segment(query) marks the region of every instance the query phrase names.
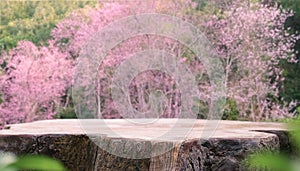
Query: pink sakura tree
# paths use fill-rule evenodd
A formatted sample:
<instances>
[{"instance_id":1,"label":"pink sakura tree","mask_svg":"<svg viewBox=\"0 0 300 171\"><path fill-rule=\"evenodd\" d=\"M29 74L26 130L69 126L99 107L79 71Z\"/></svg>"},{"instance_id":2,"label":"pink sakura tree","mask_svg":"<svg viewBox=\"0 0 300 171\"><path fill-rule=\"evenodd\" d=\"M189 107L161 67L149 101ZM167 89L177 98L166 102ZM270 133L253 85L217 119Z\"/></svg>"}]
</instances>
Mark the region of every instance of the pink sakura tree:
<instances>
[{"instance_id":1,"label":"pink sakura tree","mask_svg":"<svg viewBox=\"0 0 300 171\"><path fill-rule=\"evenodd\" d=\"M57 25L57 28L53 30L52 35L54 39L65 52L69 52L73 58L77 57L80 51L80 47L94 34L110 22L116 19L141 12L161 12L176 15L191 21L193 23L203 23L199 25L205 31L222 58L226 71L228 94L228 98L237 102L239 110L240 116L248 119L255 120L282 117L289 115L289 108L296 103L286 104L279 97L278 91L284 78L278 64L281 60L296 61L292 48L294 44L299 37L289 33L284 27L284 22L293 13L274 7L268 7L255 3L248 3L241 1L232 4L228 4L230 8L224 8L224 14L205 17L191 17L190 14L196 14L191 10L184 10L183 6L194 10L195 4L191 2L174 4L170 2L164 5L158 2L150 3L150 0L146 5L152 7L146 10L134 2L131 4L107 4L100 8L92 9L83 14L75 13ZM167 49L189 64L192 70L201 74L205 71L205 67L198 61L193 56L187 49L175 42L166 38L159 38L155 36L146 35L123 42L119 47L113 49L102 64L103 68L112 67L116 65L127 58L129 54L139 50L143 47L150 48ZM100 94L107 99L104 105L109 115L113 109L113 103L111 102L109 88L105 92L102 89ZM209 102L209 84L200 82L199 87L202 93L199 98ZM100 69L102 80L107 80L102 84L109 85L109 74L105 74L105 69ZM144 95L136 91L131 91L138 94L136 99L142 99ZM170 80L166 77L160 81L167 85ZM175 116L171 114L179 107L175 105L173 110L172 109L168 116ZM143 100L138 100L140 107L144 106ZM153 72L148 74L148 79L152 80ZM177 10L169 10L165 6L169 6ZM202 81L208 82L204 75ZM139 90L139 92L146 92L150 90ZM171 102L167 105L173 105L175 103ZM141 83L135 82L136 86ZM159 41L164 43L159 44Z\"/></svg>"},{"instance_id":2,"label":"pink sakura tree","mask_svg":"<svg viewBox=\"0 0 300 171\"><path fill-rule=\"evenodd\" d=\"M296 61L292 48L297 39L299 38L285 30L284 25L285 20L294 13L275 7L267 7L257 3L249 3L242 1L230 4L228 8L224 8L224 14L209 16L192 17L188 15L198 13L180 7L180 3L174 4L168 1L168 3L164 5L158 2L147 4L152 7L147 11L174 14L187 19L194 23L203 23L199 26L206 31L207 35L217 50L224 64L227 80L228 98L237 101L240 117L256 120L283 117L289 115L289 109L296 103L284 104L283 99L279 99L279 89L284 78L282 74L282 70L278 65L281 60ZM121 16L125 16L144 11L142 10L136 12L135 4L125 5L113 4L103 6L103 8L90 10L83 22L82 17L75 13L60 23L57 28L53 30L52 35L57 42L61 42L61 46L73 56L77 56L83 43L91 36L105 25ZM137 45L159 48L168 49L188 63L195 72L203 73L205 67L198 61L183 47L165 38L159 38L149 35L127 41L114 50L106 59L103 63L104 66L114 66L126 59L127 56L135 51L140 50ZM209 85L204 83L200 83L199 87L202 91L201 99L209 102ZM189 7L194 10L195 4L191 2L184 3L180 1L182 6ZM109 110L113 108L112 103L108 102L105 106L112 106ZM177 9L168 11L167 6ZM107 79L110 76L103 74L99 74ZM109 94L108 89L107 93L101 92L108 98ZM60 41L67 38L67 43ZM164 42L157 46L159 41ZM166 83L162 78L162 82Z\"/></svg>"},{"instance_id":3,"label":"pink sakura tree","mask_svg":"<svg viewBox=\"0 0 300 171\"><path fill-rule=\"evenodd\" d=\"M291 62L296 62L295 53L292 48L299 37L289 33L289 27L286 31L284 24L287 18L293 15L293 13L276 7L269 7L256 3L252 4L241 3L233 5L221 15L215 15L207 22L204 25L210 38L217 49L226 69L227 85L227 96L237 102L239 111L241 117L253 120L276 118L280 118L288 116L293 116L288 112L297 102L286 104L279 96L279 89L284 79L279 63L282 59Z\"/></svg>"},{"instance_id":4,"label":"pink sakura tree","mask_svg":"<svg viewBox=\"0 0 300 171\"><path fill-rule=\"evenodd\" d=\"M2 53L0 64L4 60L7 65L1 69L0 76L0 90L1 94L0 117L3 123L13 123L26 122L41 119L47 119L51 118L59 111L61 107L68 104L68 96L66 101L61 97L66 95L66 91L69 87L70 89L74 65L74 61L78 56L82 45L96 32L104 26L114 20L128 15L147 10L152 10L155 8L148 8L148 5L161 6L161 3L153 4L151 0L150 2L140 4L136 2L125 4L109 3L97 8L84 9L73 13L64 20L57 24L56 28L52 32L53 40L49 40L49 46L36 47L33 43L26 41L19 42L18 46L7 53ZM108 57L104 64L107 67L112 66L124 59L121 55L116 56L112 59ZM137 41L129 41L130 47L135 47ZM111 104L108 99L107 105ZM102 96L105 97L105 92Z\"/></svg>"},{"instance_id":5,"label":"pink sakura tree","mask_svg":"<svg viewBox=\"0 0 300 171\"><path fill-rule=\"evenodd\" d=\"M63 51L68 53L74 58L78 57L82 46L96 33L111 22L127 16L145 12L157 12L161 11L165 13L170 13L164 4L159 2L150 1L144 4L137 1L124 4L110 3L105 4L100 8L90 9L87 11L83 11L71 14L68 18L57 24L57 26L52 32L52 36L62 50ZM122 117L115 107L111 98L111 91L110 86L114 68L129 57L132 54L144 49L162 49L177 54L177 56L181 57L189 50L174 40L164 37L152 35L142 35L126 40L113 49L105 58L105 59L99 67L99 78L101 86L100 87L99 93L101 104L101 115L105 118L120 118ZM141 111L146 111L150 108L149 99L149 93L157 88L165 94L167 94L167 98L165 102L165 107L161 117L174 117L178 116L180 102L178 90L171 88L175 85L171 78L162 72L152 71L148 71L140 74L130 85L131 103L135 109ZM178 4L173 3L168 1L168 6L174 8L179 8ZM190 2L183 2L180 4L190 4ZM187 52L191 55L193 53Z\"/></svg>"},{"instance_id":6,"label":"pink sakura tree","mask_svg":"<svg viewBox=\"0 0 300 171\"><path fill-rule=\"evenodd\" d=\"M85 9L72 13L65 19L58 23L51 33L53 40L49 41L49 47L38 47L27 41L20 42L17 47L4 56L7 64L0 77L1 98L3 101L0 106L0 117L8 123L24 122L39 119L51 118L59 109L62 105L62 96L66 95L66 89L70 87L74 66L72 62L76 61L84 44L97 32L111 22L125 16L146 12L161 12L178 16L188 20L195 24L199 23L219 53L226 70L228 98L237 102L240 115L251 120L286 116L289 112L289 106L294 104L284 104L279 97L278 90L284 78L278 64L281 60L296 61L291 49L298 38L284 29L284 22L292 13L272 7L267 7L257 4L231 4L231 8L218 15L205 17L191 17L190 14L194 14L195 3L184 1L161 3L161 1L150 1L140 4L136 1L124 4L112 3L102 4L95 8ZM201 92L199 99L203 100L205 106L209 100L210 87L209 80L205 74L205 67L190 50L175 40L170 40L169 38L152 35L142 35L123 42L109 53L99 67L99 78L101 86L99 87L98 94L101 104L103 118L122 118L119 112L115 111L109 87L114 68L135 52L145 49L163 49L176 55L181 62L185 62L198 77L199 85ZM130 86L131 102L136 109L142 111L149 109L149 92L155 89L160 89L167 97L165 103L165 110L161 117L176 117L180 106L180 93L174 86L174 80L166 74L155 71L146 71L135 78Z\"/></svg>"},{"instance_id":7,"label":"pink sakura tree","mask_svg":"<svg viewBox=\"0 0 300 171\"><path fill-rule=\"evenodd\" d=\"M118 3L104 3L95 8L86 8L75 11L63 20L57 24L55 29L52 30L51 35L56 43L60 47L62 51L67 52L74 58L77 58L82 47L91 37L105 26L110 23L121 18L126 17L132 15L139 14L147 12L156 12L169 14L182 16L183 13L186 13L188 8L196 4L189 0L180 0L176 3L170 0L162 1L158 1L146 0L144 1L132 1L126 2L121 1ZM133 45L130 49L135 47ZM121 29L120 27L115 29Z\"/></svg>"},{"instance_id":8,"label":"pink sakura tree","mask_svg":"<svg viewBox=\"0 0 300 171\"><path fill-rule=\"evenodd\" d=\"M62 100L61 98L65 93L66 89L71 86L72 70L72 62L68 56L64 53L60 52L58 48L54 46L53 42L51 40L48 47L37 47L32 43L28 41L20 41L18 46L2 56L7 64L2 73L3 73L0 77L1 84L0 85L2 102L0 105L0 118L4 123L13 123L26 122L41 119L50 119L57 112L61 105Z\"/></svg>"}]
</instances>

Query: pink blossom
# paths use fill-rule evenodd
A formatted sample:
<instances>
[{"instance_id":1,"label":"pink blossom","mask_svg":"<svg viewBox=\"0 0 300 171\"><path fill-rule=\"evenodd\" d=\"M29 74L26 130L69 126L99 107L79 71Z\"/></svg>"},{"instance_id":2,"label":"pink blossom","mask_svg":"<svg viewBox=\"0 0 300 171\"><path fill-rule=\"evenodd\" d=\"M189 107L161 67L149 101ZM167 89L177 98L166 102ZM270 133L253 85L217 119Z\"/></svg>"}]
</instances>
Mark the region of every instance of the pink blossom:
<instances>
[{"instance_id":1,"label":"pink blossom","mask_svg":"<svg viewBox=\"0 0 300 171\"><path fill-rule=\"evenodd\" d=\"M6 61L8 63L5 69L5 74L0 76L2 97L3 101L0 106L0 117L7 123L13 123L29 121L40 119L50 119L57 111L56 109L61 105L61 98L65 93L66 89L70 86L71 81L72 69L71 61L66 54L60 52L58 48L54 46L51 40L49 47L37 47L32 43L28 41L21 41L16 48L12 49L9 53L5 55Z\"/></svg>"}]
</instances>

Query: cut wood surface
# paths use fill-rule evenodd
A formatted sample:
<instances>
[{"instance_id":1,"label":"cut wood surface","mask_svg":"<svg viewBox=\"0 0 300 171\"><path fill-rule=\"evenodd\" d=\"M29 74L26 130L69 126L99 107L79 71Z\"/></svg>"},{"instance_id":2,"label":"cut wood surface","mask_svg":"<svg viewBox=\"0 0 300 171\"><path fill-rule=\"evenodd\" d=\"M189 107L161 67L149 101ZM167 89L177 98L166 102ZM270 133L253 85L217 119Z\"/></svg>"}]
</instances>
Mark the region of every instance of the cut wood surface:
<instances>
[{"instance_id":1,"label":"cut wood surface","mask_svg":"<svg viewBox=\"0 0 300 171\"><path fill-rule=\"evenodd\" d=\"M242 164L242 160L249 154L260 149L285 150L290 150L290 142L284 125L279 123L275 123L232 121L216 121L179 119L162 119L156 120L146 119L124 120L126 119L88 120L65 119L67 120L47 120L21 124L10 125L5 129L0 131L0 150L12 152L16 154L23 154L32 153L45 154L56 158L62 161L69 170L225 170L239 170L243 168Z\"/></svg>"}]
</instances>

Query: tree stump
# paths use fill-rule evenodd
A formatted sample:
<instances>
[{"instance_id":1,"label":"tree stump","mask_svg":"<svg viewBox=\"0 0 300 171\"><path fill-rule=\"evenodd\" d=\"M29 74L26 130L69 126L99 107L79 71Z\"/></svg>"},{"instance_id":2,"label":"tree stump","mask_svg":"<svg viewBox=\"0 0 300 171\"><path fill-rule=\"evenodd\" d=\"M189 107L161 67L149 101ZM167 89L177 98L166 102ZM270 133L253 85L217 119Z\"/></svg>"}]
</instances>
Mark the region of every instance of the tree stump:
<instances>
[{"instance_id":1,"label":"tree stump","mask_svg":"<svg viewBox=\"0 0 300 171\"><path fill-rule=\"evenodd\" d=\"M44 154L62 161L67 168L72 171L91 170L143 170L157 170L161 171L166 170L210 170L223 171L244 170L242 163L243 159L249 154L261 149L268 149L277 151L290 150L290 141L283 124L277 123L265 123L234 121L214 121L219 126L214 126L211 130L207 125L207 120L197 120L193 121L193 127L188 132L185 137L177 140L171 138L177 136L176 131L190 127L186 121L175 128L171 126L179 120L176 119L160 119L150 124L138 125L133 124L124 119L109 119L105 120L105 124L96 120L77 120L67 119L65 120L48 120L29 123L10 125L8 129L4 129L0 131L0 150L14 153L18 155L31 153L38 154ZM163 138L166 132L172 132L168 138ZM123 153L130 157L115 155L117 153ZM207 136L203 136L206 131L211 133ZM160 133L162 138L156 138ZM98 142L103 144L99 146Z\"/></svg>"}]
</instances>

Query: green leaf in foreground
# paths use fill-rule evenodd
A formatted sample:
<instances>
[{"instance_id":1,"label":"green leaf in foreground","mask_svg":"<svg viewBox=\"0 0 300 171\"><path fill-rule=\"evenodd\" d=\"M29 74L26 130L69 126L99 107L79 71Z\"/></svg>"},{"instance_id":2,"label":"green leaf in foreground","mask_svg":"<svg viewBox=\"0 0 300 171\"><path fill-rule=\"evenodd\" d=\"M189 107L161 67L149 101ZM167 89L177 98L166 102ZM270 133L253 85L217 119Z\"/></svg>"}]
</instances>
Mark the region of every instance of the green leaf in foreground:
<instances>
[{"instance_id":1,"label":"green leaf in foreground","mask_svg":"<svg viewBox=\"0 0 300 171\"><path fill-rule=\"evenodd\" d=\"M7 166L7 168L13 168L19 170L30 170L49 171L66 171L65 167L63 166L61 162L58 161L46 156L36 155L28 155L18 159L17 161Z\"/></svg>"},{"instance_id":2,"label":"green leaf in foreground","mask_svg":"<svg viewBox=\"0 0 300 171\"><path fill-rule=\"evenodd\" d=\"M249 168L254 169L259 169L263 170L266 169L274 171L293 171L293 166L291 162L288 158L288 157L282 155L276 154L269 152L263 152L255 154L254 154L248 157L247 161L246 159L246 164Z\"/></svg>"},{"instance_id":3,"label":"green leaf in foreground","mask_svg":"<svg viewBox=\"0 0 300 171\"><path fill-rule=\"evenodd\" d=\"M292 137L293 143L297 148L299 155L300 153L299 149L300 151L300 120L296 120L291 122L288 124L289 131L290 129L289 133L290 133Z\"/></svg>"}]
</instances>

